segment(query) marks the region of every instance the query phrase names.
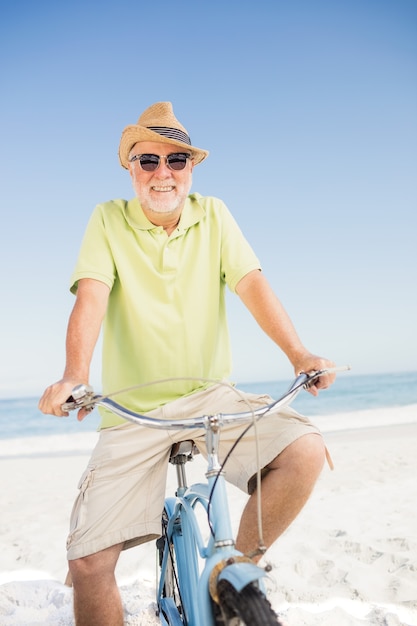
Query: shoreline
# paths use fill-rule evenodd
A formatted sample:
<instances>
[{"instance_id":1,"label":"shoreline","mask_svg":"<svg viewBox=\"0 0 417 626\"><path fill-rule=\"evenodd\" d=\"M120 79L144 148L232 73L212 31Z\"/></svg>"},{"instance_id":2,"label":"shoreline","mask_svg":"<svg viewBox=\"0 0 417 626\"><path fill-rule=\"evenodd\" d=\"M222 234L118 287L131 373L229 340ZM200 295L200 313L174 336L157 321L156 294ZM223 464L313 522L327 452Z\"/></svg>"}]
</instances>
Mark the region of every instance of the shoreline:
<instances>
[{"instance_id":1,"label":"shoreline","mask_svg":"<svg viewBox=\"0 0 417 626\"><path fill-rule=\"evenodd\" d=\"M75 455L88 454L94 446L99 432L95 429L81 431L81 425L79 432L32 435L21 437L14 437L0 438L0 460L6 458L32 458L40 456ZM324 415L311 416L310 420L319 427L321 431L326 437L332 433L359 431L370 428L389 427L399 427L404 425L417 423L417 403L408 405L392 407L385 407L378 409L368 409Z\"/></svg>"},{"instance_id":2,"label":"shoreline","mask_svg":"<svg viewBox=\"0 0 417 626\"><path fill-rule=\"evenodd\" d=\"M13 460L24 459L28 460L40 458L49 459L67 457L88 457L91 450L99 434L94 432L92 437L88 437L88 441L84 441L82 448L75 447L66 449L48 450L42 449L48 441L44 441L50 436L52 444L55 440L55 437L65 437L65 439L73 437L78 437L78 435L53 435L45 437L37 437L43 444L39 450L20 452L13 452L13 445L6 451L1 450L0 460ZM338 437L342 436L352 441L359 440L365 438L372 438L372 434L382 438L385 431L389 431L392 436L405 436L407 432L411 436L415 434L415 427L417 424L417 416L416 419L395 424L386 424L357 427L347 427L330 430L321 430L326 441L334 437ZM22 438L7 440L13 442L18 448L21 444L25 448L27 442L32 442L34 437L29 438Z\"/></svg>"}]
</instances>

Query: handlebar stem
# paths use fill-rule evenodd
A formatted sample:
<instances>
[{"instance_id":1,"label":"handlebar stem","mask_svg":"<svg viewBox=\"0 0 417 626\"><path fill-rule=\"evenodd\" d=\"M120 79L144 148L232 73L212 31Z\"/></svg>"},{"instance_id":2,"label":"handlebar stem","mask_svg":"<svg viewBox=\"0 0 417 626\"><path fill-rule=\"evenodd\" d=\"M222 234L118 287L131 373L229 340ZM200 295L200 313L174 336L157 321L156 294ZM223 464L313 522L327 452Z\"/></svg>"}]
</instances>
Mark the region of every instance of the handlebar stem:
<instances>
[{"instance_id":1,"label":"handlebar stem","mask_svg":"<svg viewBox=\"0 0 417 626\"><path fill-rule=\"evenodd\" d=\"M218 415L214 415L209 417L208 416L206 432L206 446L208 457L208 467L206 476L208 477L213 474L217 474L222 469L218 457L218 453L220 438L220 421Z\"/></svg>"}]
</instances>

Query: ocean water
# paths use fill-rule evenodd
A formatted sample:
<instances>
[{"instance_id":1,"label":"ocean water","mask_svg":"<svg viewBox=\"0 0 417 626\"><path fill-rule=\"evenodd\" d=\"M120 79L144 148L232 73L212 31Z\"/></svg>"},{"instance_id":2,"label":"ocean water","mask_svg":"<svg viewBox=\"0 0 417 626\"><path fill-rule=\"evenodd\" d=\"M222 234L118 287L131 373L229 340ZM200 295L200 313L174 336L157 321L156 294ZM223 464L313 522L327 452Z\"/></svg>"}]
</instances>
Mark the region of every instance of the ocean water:
<instances>
[{"instance_id":1,"label":"ocean water","mask_svg":"<svg viewBox=\"0 0 417 626\"><path fill-rule=\"evenodd\" d=\"M417 404L417 372L396 373L372 375L353 375L351 371L340 373L335 383L331 388L320 393L319 397L315 398L302 390L291 406L307 416L322 415L334 415L337 420L337 414L369 409ZM0 439L4 440L25 437L91 432L97 429L100 420L96 410L79 423L74 413L67 418L59 418L43 415L37 408L38 398L22 398L0 399ZM267 393L277 399L287 389L291 381L264 381L237 385L242 389L258 393Z\"/></svg>"}]
</instances>

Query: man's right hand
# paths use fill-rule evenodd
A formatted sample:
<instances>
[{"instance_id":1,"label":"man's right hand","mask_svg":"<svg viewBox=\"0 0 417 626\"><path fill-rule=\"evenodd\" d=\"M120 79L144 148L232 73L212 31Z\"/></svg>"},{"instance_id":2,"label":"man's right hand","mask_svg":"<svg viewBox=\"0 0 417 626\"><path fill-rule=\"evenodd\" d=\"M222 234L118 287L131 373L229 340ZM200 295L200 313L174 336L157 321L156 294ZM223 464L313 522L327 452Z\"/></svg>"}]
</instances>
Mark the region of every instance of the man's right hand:
<instances>
[{"instance_id":1,"label":"man's right hand","mask_svg":"<svg viewBox=\"0 0 417 626\"><path fill-rule=\"evenodd\" d=\"M62 406L72 394L72 390L79 384L87 384L85 380L67 379L63 378L50 386L46 389L41 398L38 405L39 409L42 413L53 415L60 417L68 416L70 412L62 410ZM90 412L85 409L80 409L76 418L81 421Z\"/></svg>"}]
</instances>

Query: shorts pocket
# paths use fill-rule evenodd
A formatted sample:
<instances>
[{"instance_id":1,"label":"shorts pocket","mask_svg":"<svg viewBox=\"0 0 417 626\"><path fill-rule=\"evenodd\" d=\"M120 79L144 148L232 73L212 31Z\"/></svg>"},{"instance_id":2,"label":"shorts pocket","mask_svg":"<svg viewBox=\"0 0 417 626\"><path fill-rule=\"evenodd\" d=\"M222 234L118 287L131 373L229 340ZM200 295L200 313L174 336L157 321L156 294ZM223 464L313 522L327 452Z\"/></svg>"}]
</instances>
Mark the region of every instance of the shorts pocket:
<instances>
[{"instance_id":1,"label":"shorts pocket","mask_svg":"<svg viewBox=\"0 0 417 626\"><path fill-rule=\"evenodd\" d=\"M78 484L78 488L80 492L80 494L84 496L87 489L89 487L93 480L93 473L95 469L95 466L93 466L89 465L83 473L80 479Z\"/></svg>"},{"instance_id":2,"label":"shorts pocket","mask_svg":"<svg viewBox=\"0 0 417 626\"><path fill-rule=\"evenodd\" d=\"M73 540L76 531L82 526L85 508L88 500L88 488L93 484L95 466L89 465L81 476L78 485L79 492L73 506L70 518L70 529L67 541L67 549L68 549Z\"/></svg>"}]
</instances>

